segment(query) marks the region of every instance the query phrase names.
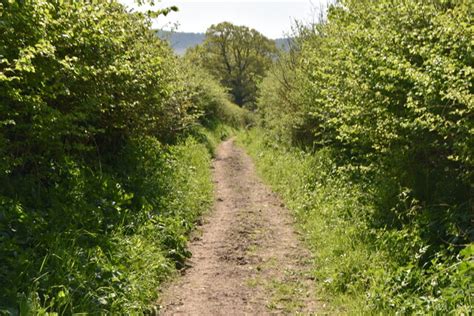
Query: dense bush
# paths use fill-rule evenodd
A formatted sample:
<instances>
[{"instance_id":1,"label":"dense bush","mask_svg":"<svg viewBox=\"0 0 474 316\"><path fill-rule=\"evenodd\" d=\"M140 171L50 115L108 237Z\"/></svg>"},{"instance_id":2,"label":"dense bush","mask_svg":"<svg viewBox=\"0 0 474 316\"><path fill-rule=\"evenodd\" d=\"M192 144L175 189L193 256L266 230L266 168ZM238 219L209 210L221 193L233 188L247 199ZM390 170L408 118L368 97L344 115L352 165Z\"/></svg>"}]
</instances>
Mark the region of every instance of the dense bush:
<instances>
[{"instance_id":1,"label":"dense bush","mask_svg":"<svg viewBox=\"0 0 474 316\"><path fill-rule=\"evenodd\" d=\"M324 151L336 170L344 188L358 192L349 194L364 203L352 205L349 215L355 223L364 222L357 227L350 225L362 236L358 240L365 242L366 231L372 231L373 249L368 252L367 262L385 251L390 254L385 265L377 265L380 275L374 279L371 271L345 269L331 279L334 284L347 284L338 290L343 293L354 284L363 284L372 306L409 312L417 310L450 311L470 305L472 294L464 286L472 281L472 271L473 168L473 68L472 41L474 30L472 26L473 1L360 1L344 0L329 8L327 20L305 29L297 40L298 46L282 65L277 65L261 86L259 110L263 125L273 132L268 136L281 143L297 146L317 155ZM312 207L307 211L317 217L322 208ZM336 211L336 217L345 217L344 212Z\"/></svg>"},{"instance_id":2,"label":"dense bush","mask_svg":"<svg viewBox=\"0 0 474 316\"><path fill-rule=\"evenodd\" d=\"M298 65L298 58L300 53L297 45L293 45L289 52L280 51L277 59L269 70L266 76L259 85L259 93L257 101L258 106L257 111L262 127L272 131L272 135L281 143L289 145L299 145L308 137L302 137L303 122L306 112L302 109L298 101L298 96L301 91L298 85L296 73ZM293 43L301 42L302 35L294 39Z\"/></svg>"},{"instance_id":3,"label":"dense bush","mask_svg":"<svg viewBox=\"0 0 474 316\"><path fill-rule=\"evenodd\" d=\"M337 166L330 151L326 149L313 153L280 145L262 130L254 130L249 133L242 133L238 138L254 159L261 174L284 199L287 206L294 211L300 229L314 256L314 271L315 281L321 290L318 294L319 299L330 300L329 308L334 313L364 314L370 312L397 313L406 314L421 313L460 314L469 315L472 311L472 292L473 246L468 246L454 256L448 251L439 251L430 256L431 245L422 239L424 227L416 223L397 230L374 228L372 215L379 207L373 203L373 194L364 183L355 182L345 169Z\"/></svg>"},{"instance_id":4,"label":"dense bush","mask_svg":"<svg viewBox=\"0 0 474 316\"><path fill-rule=\"evenodd\" d=\"M187 81L186 90L191 96L191 101L201 112L199 118L199 123L205 127L212 128L220 123L223 123L234 128L238 128L254 124L254 114L248 110L241 107L230 101L230 96L226 89L204 69L198 66L194 65L192 60L188 57L183 57L182 62L187 71Z\"/></svg>"},{"instance_id":5,"label":"dense bush","mask_svg":"<svg viewBox=\"0 0 474 316\"><path fill-rule=\"evenodd\" d=\"M115 1L82 2L34 0L34 1L0 1L0 142L0 314L41 314L53 312L69 314L79 312L100 313L104 312L129 313L146 311L156 296L157 285L190 255L185 248L186 235L197 216L210 206L212 188L209 169L210 155L206 145L195 140L208 141L195 125L212 120L218 122L219 111L232 107L220 87L206 83L184 68L165 42L160 41L150 29L151 23L146 15L128 12ZM230 114L227 121L236 119Z\"/></svg>"},{"instance_id":6,"label":"dense bush","mask_svg":"<svg viewBox=\"0 0 474 316\"><path fill-rule=\"evenodd\" d=\"M29 205L25 202L2 197L2 275L2 307L7 308L14 314L18 303L23 312L30 308L32 313L49 312L105 312L142 311L147 309L157 293L156 288L165 277L171 273L176 265L180 266L188 255L185 246L187 233L198 215L209 207L212 199L212 188L209 171L209 153L205 146L195 143L191 138L181 145L164 148L153 138L128 143L115 166L109 166L100 174L95 174L87 166L71 165L62 175L63 180L43 193L44 204Z\"/></svg>"}]
</instances>

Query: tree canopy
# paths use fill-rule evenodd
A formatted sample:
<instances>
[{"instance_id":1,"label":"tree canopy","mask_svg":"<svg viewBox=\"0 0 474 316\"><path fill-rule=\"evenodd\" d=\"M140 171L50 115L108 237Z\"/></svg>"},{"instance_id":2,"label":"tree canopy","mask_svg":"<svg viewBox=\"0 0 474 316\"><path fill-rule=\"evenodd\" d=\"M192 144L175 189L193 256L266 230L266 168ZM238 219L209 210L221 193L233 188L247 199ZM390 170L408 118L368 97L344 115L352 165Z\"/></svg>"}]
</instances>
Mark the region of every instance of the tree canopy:
<instances>
[{"instance_id":1,"label":"tree canopy","mask_svg":"<svg viewBox=\"0 0 474 316\"><path fill-rule=\"evenodd\" d=\"M203 44L196 47L188 52L187 57L200 64L205 68L229 90L235 102L241 106L252 107L255 102L257 93L257 86L272 63L272 59L276 52L276 47L275 43L254 29L243 26L237 26L228 22L224 22L219 24L211 26L206 33L206 38Z\"/></svg>"}]
</instances>

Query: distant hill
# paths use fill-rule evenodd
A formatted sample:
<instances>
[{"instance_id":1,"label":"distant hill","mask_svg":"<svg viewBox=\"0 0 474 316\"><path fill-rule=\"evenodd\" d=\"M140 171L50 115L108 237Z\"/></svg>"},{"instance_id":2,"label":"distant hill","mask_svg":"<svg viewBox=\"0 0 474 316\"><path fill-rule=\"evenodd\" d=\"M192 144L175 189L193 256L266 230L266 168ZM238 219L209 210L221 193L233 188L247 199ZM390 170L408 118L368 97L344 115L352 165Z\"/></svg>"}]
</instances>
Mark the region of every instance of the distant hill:
<instances>
[{"instance_id":1,"label":"distant hill","mask_svg":"<svg viewBox=\"0 0 474 316\"><path fill-rule=\"evenodd\" d=\"M279 39L275 39L275 41L277 48L282 49L286 51L288 51L290 48L290 43L292 39L290 38L277 38Z\"/></svg>"},{"instance_id":2,"label":"distant hill","mask_svg":"<svg viewBox=\"0 0 474 316\"><path fill-rule=\"evenodd\" d=\"M184 55L185 51L189 48L196 46L200 44L204 41L205 37L205 33L197 33L177 32L173 32L160 30L156 33L161 39L170 41L171 46L178 55Z\"/></svg>"},{"instance_id":3,"label":"distant hill","mask_svg":"<svg viewBox=\"0 0 474 316\"><path fill-rule=\"evenodd\" d=\"M170 42L171 46L178 55L184 55L187 49L196 46L200 44L204 41L205 37L204 33L175 32L161 30L157 30L157 34L161 39L166 40ZM289 42L288 38L281 38L275 40L277 47L285 50L289 50Z\"/></svg>"}]
</instances>

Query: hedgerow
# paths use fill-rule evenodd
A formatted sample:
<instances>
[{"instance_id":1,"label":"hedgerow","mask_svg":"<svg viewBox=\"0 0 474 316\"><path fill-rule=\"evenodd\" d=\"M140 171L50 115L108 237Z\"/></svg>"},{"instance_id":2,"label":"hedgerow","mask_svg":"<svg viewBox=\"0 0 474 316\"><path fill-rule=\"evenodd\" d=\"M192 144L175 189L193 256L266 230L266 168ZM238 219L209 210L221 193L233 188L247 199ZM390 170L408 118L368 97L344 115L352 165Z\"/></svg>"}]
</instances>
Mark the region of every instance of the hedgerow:
<instances>
[{"instance_id":1,"label":"hedgerow","mask_svg":"<svg viewBox=\"0 0 474 316\"><path fill-rule=\"evenodd\" d=\"M333 273L325 274L326 286L338 293L367 293L368 308L409 312L467 312L472 304L472 260L473 158L473 90L472 19L473 5L471 1L361 1L343 0L329 8L327 20L304 29L296 40L296 48L286 58L288 62L276 66L261 86L259 106L263 126L272 131L268 136L275 142L301 148L317 157L323 151L337 173L337 187L355 197L350 209L333 213L349 231L355 231L351 239L357 245L341 250L341 255L349 257L363 248L362 269L350 264L337 267ZM319 218L326 207L331 209L340 197L330 195L327 202L318 202L307 209L308 217ZM335 180L311 191L310 196L333 186ZM323 180L311 178L307 185L314 189ZM327 256L328 264L336 262L334 253ZM356 246L369 241L373 246ZM308 168L305 172L322 172ZM302 187L300 193L307 195Z\"/></svg>"},{"instance_id":2,"label":"hedgerow","mask_svg":"<svg viewBox=\"0 0 474 316\"><path fill-rule=\"evenodd\" d=\"M142 313L152 308L159 284L185 261L189 254L185 247L188 233L197 217L209 207L212 199L212 185L209 168L211 154L199 128L209 120L219 121L218 109L232 106L223 94L214 93L221 88L197 79L172 52L166 43L158 39L152 30L149 16L128 11L115 1L0 1L0 142L0 314Z\"/></svg>"},{"instance_id":3,"label":"hedgerow","mask_svg":"<svg viewBox=\"0 0 474 316\"><path fill-rule=\"evenodd\" d=\"M472 313L472 246L468 246L454 255L446 250L429 255L431 244L422 239L424 227L416 222L398 229L374 227L373 214L378 212L371 187L353 179L344 168L338 167L331 152L325 149L315 153L278 144L262 129L239 134L239 140L255 160L260 173L276 192L280 194L289 208L294 211L299 230L313 254L313 273L318 290L316 299L328 302L326 312L337 314L396 313L404 314L433 313L466 315Z\"/></svg>"}]
</instances>

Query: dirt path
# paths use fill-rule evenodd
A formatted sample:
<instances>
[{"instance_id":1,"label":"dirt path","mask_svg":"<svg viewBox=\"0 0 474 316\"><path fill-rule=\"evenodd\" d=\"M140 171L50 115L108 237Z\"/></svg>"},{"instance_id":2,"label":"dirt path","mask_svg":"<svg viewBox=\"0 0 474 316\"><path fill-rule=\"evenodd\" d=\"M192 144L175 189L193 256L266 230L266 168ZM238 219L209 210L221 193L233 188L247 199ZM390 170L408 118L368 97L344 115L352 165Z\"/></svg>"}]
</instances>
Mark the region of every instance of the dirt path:
<instances>
[{"instance_id":1,"label":"dirt path","mask_svg":"<svg viewBox=\"0 0 474 316\"><path fill-rule=\"evenodd\" d=\"M188 263L190 267L184 271L184 275L166 289L162 295L160 315L256 315L282 313L289 314L301 313L314 315L322 304L315 301L311 286L312 282L307 269L310 258L308 252L301 246L293 229L293 223L288 211L267 186L262 183L255 173L253 162L240 148L236 147L233 140L222 142L217 151L217 157L213 163L215 188L215 210L205 218L203 226L189 246L193 256Z\"/></svg>"}]
</instances>

